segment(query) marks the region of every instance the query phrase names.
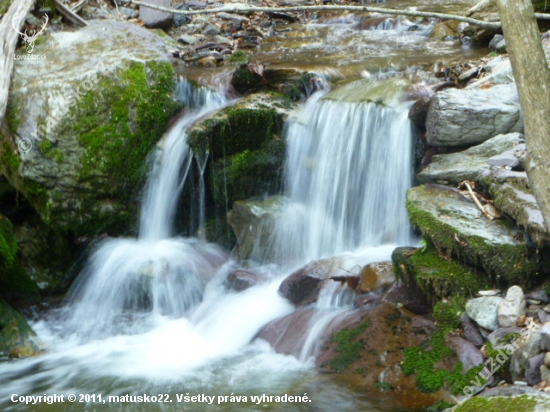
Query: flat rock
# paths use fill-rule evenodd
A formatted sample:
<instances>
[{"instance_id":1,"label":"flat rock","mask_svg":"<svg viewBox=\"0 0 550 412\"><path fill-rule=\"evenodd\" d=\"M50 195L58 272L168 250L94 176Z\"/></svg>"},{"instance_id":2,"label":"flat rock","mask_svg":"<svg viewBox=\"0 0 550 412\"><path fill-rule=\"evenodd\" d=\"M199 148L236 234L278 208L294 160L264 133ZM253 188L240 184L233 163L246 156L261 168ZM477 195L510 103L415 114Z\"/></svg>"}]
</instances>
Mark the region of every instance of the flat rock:
<instances>
[{"instance_id":1,"label":"flat rock","mask_svg":"<svg viewBox=\"0 0 550 412\"><path fill-rule=\"evenodd\" d=\"M418 174L418 179L424 183L437 183L456 184L465 180L472 180L477 181L479 176L484 172L489 170L490 166L488 160L493 157L501 154L512 149L523 141L523 136L519 132L496 136L478 145L461 152L448 154L434 155L430 164Z\"/></svg>"},{"instance_id":2,"label":"flat rock","mask_svg":"<svg viewBox=\"0 0 550 412\"><path fill-rule=\"evenodd\" d=\"M467 262L485 271L490 276L486 282L495 284L494 279L499 279L501 283L517 284L523 285L537 275L540 265L539 256L522 241L515 238L516 232L508 223L497 219L492 221L485 218L475 204L466 199L454 189L448 187L435 185L425 185L412 188L407 192L407 206L411 223L420 229L422 233L438 249L448 254L450 252L462 262Z\"/></svg>"},{"instance_id":3,"label":"flat rock","mask_svg":"<svg viewBox=\"0 0 550 412\"><path fill-rule=\"evenodd\" d=\"M497 310L498 306L502 301L503 299L499 297L481 297L479 298L471 299L466 304L466 312L470 318L474 320L477 324L486 329L493 331L498 328Z\"/></svg>"},{"instance_id":4,"label":"flat rock","mask_svg":"<svg viewBox=\"0 0 550 412\"><path fill-rule=\"evenodd\" d=\"M447 336L446 341L447 345L456 353L459 359L462 364L462 370L464 374L470 369L483 363L484 359L483 355L479 349L475 345L468 341L462 338L455 336Z\"/></svg>"},{"instance_id":5,"label":"flat rock","mask_svg":"<svg viewBox=\"0 0 550 412\"><path fill-rule=\"evenodd\" d=\"M480 333L475 322L466 314L468 313L463 313L461 318L462 334L466 340L467 340L477 347L481 347L484 344L485 340Z\"/></svg>"},{"instance_id":6,"label":"flat rock","mask_svg":"<svg viewBox=\"0 0 550 412\"><path fill-rule=\"evenodd\" d=\"M472 145L481 143L497 135L523 131L523 124L520 114L520 105L515 84L506 85L498 85L485 89L446 89L437 93L432 99L428 111L426 123L426 139L430 145L435 146L455 147Z\"/></svg>"}]
</instances>

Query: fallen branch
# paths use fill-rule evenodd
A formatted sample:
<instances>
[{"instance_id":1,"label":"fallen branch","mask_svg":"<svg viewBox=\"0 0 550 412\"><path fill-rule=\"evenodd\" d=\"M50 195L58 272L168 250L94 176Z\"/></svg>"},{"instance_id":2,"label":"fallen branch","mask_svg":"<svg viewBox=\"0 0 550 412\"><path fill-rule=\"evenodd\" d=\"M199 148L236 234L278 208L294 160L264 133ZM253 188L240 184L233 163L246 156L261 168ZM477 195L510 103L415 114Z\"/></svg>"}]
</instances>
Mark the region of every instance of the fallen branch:
<instances>
[{"instance_id":1,"label":"fallen branch","mask_svg":"<svg viewBox=\"0 0 550 412\"><path fill-rule=\"evenodd\" d=\"M82 26L83 27L88 25L88 23L69 8L63 4L60 0L54 0L55 5L56 9L60 12L61 15L74 24L78 26Z\"/></svg>"},{"instance_id":2,"label":"fallen branch","mask_svg":"<svg viewBox=\"0 0 550 412\"><path fill-rule=\"evenodd\" d=\"M335 6L331 5L321 6L302 6L280 7L264 7L248 6L237 4L227 4L222 7L218 8L195 10L180 10L154 5L137 0L120 0L121 2L150 8L169 13L187 15L224 13L282 12L309 11L346 11L367 12L380 13L388 15L403 15L417 17L432 17L447 20L455 20L475 25L488 29L498 29L501 27L500 23L494 22L486 22L467 17L433 12L424 12L408 10L400 10L363 6ZM550 20L550 15L545 15Z\"/></svg>"},{"instance_id":3,"label":"fallen branch","mask_svg":"<svg viewBox=\"0 0 550 412\"><path fill-rule=\"evenodd\" d=\"M489 5L493 0L481 0L475 5L467 11L466 16L470 16L475 13L483 9Z\"/></svg>"},{"instance_id":4,"label":"fallen branch","mask_svg":"<svg viewBox=\"0 0 550 412\"><path fill-rule=\"evenodd\" d=\"M467 189L475 203L478 207L484 216L488 218L489 220L493 220L493 217L492 217L487 213L483 207L475 194L472 189L469 183L468 182L464 182Z\"/></svg>"},{"instance_id":5,"label":"fallen branch","mask_svg":"<svg viewBox=\"0 0 550 412\"><path fill-rule=\"evenodd\" d=\"M0 119L3 118L6 110L12 71L13 71L15 50L17 45L19 34L14 28L15 27L20 30L28 13L34 4L34 0L21 0L13 3L0 22L0 37L2 52L0 55L0 86Z\"/></svg>"}]
</instances>

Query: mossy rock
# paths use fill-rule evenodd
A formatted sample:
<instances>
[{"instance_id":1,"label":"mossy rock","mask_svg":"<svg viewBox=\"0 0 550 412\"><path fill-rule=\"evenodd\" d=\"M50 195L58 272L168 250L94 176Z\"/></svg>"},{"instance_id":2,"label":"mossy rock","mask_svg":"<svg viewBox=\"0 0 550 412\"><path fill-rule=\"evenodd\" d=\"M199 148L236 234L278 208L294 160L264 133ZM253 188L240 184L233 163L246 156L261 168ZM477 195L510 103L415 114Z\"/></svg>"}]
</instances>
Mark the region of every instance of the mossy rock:
<instances>
[{"instance_id":1,"label":"mossy rock","mask_svg":"<svg viewBox=\"0 0 550 412\"><path fill-rule=\"evenodd\" d=\"M550 406L550 398L546 397L525 395L520 396L506 397L474 397L467 400L459 406L454 409L453 412L480 412L478 411L489 412L541 412L549 410Z\"/></svg>"},{"instance_id":2,"label":"mossy rock","mask_svg":"<svg viewBox=\"0 0 550 412\"><path fill-rule=\"evenodd\" d=\"M397 277L402 280L407 284L414 282L421 288L433 304L444 298L455 296L463 296L468 297L474 295L483 285L479 276L468 267L451 260L443 258L437 250L433 248L426 248L424 249L419 249L405 256L394 253L392 256Z\"/></svg>"},{"instance_id":3,"label":"mossy rock","mask_svg":"<svg viewBox=\"0 0 550 412\"><path fill-rule=\"evenodd\" d=\"M0 297L11 300L14 299L21 299L29 303L35 303L40 301L41 296L37 285L29 276L22 266L17 255L18 249L16 240L14 236L12 223L4 216L0 214Z\"/></svg>"},{"instance_id":4,"label":"mossy rock","mask_svg":"<svg viewBox=\"0 0 550 412\"><path fill-rule=\"evenodd\" d=\"M435 185L425 185L410 189L407 194L407 208L411 223L421 231L428 244L433 245L442 255L472 267L481 275L480 281L484 285L508 287L514 284L529 286L541 281L541 261L536 249L528 246L525 241L517 238L518 230L505 220L490 220L484 217L474 203L467 202L454 188Z\"/></svg>"},{"instance_id":5,"label":"mossy rock","mask_svg":"<svg viewBox=\"0 0 550 412\"><path fill-rule=\"evenodd\" d=\"M168 57L168 47L162 38L133 24L111 21L96 21L76 32L52 34L35 47L34 53L46 55L48 63L23 60L16 61L5 126L0 133L0 155L2 171L38 212L44 222L59 232L67 232L79 236L103 232L125 233L132 227L140 196L140 190L147 172L146 163L147 155L166 129L168 121L178 106L173 96L177 79Z\"/></svg>"},{"instance_id":6,"label":"mossy rock","mask_svg":"<svg viewBox=\"0 0 550 412\"><path fill-rule=\"evenodd\" d=\"M235 105L223 109L196 124L189 133L188 142L195 155L204 157L209 153L210 161L207 173L207 180L210 193L216 205L223 210L230 210L234 201L247 199L252 197L269 195L278 193L282 187L282 172L286 148L285 141L281 138L284 121L290 109L295 107L291 101L281 95L272 93L259 93L247 97Z\"/></svg>"},{"instance_id":7,"label":"mossy rock","mask_svg":"<svg viewBox=\"0 0 550 412\"><path fill-rule=\"evenodd\" d=\"M453 20L448 20L439 23L435 25L430 34L430 38L433 38L441 40L449 38L457 38L459 35L458 29L460 22Z\"/></svg>"},{"instance_id":8,"label":"mossy rock","mask_svg":"<svg viewBox=\"0 0 550 412\"><path fill-rule=\"evenodd\" d=\"M35 334L22 316L0 297L0 359L8 357L26 357L36 355L40 350L40 343Z\"/></svg>"}]
</instances>

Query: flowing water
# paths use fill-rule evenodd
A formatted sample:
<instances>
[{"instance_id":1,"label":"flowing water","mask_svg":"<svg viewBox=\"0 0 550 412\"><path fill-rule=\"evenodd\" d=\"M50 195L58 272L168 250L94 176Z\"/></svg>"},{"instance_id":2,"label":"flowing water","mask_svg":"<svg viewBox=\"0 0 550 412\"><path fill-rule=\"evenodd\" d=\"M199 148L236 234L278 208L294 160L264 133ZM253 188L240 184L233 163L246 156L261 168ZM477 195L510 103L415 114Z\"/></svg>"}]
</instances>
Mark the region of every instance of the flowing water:
<instances>
[{"instance_id":1,"label":"flowing water","mask_svg":"<svg viewBox=\"0 0 550 412\"><path fill-rule=\"evenodd\" d=\"M195 159L186 144L186 130L196 120L228 103L223 93L191 88L185 81L180 84L180 97L190 109L172 127L152 155L152 166L142 205L138 239L108 239L98 246L87 265L71 289L64 306L31 323L46 348L43 356L0 363L0 409L18 411L196 411L211 410L234 411L285 410L302 411L390 411L387 400L372 401L366 393L356 393L329 376L314 373L314 358L325 326L336 316L352 309L354 294L333 282L323 289L296 357L277 354L266 342L253 338L268 322L293 312L294 307L276 292L281 282L292 270L312 260L337 256L340 267L352 271L370 262L387 260L395 246L412 242L404 205L405 192L411 181L411 132L407 114L410 104L403 100L402 88L380 91L379 82L372 79L348 86L343 92L317 91L287 123L286 204L268 243L257 245L251 267L264 281L240 293L228 291L224 284L227 274L240 265L219 247L195 238L180 238L173 231L178 199L194 161L203 172L208 158ZM28 405L8 401L12 395L75 394L78 402ZM251 396L260 395L306 395L310 401L287 404L251 400ZM158 395L155 402L126 404L109 401L108 396L128 395ZM202 395L215 396L213 404L180 402L178 395ZM204 180L199 186L199 203L204 204ZM248 396L247 402L230 396ZM86 398L80 394L97 395Z\"/></svg>"}]
</instances>

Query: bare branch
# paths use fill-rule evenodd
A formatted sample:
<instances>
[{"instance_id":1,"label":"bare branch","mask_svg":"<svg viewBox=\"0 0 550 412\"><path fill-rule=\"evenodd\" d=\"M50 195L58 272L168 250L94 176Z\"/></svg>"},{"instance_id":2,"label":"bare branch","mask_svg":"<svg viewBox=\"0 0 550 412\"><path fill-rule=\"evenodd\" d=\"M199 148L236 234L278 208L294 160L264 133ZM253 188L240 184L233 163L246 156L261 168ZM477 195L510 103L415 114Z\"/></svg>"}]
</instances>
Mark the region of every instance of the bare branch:
<instances>
[{"instance_id":1,"label":"bare branch","mask_svg":"<svg viewBox=\"0 0 550 412\"><path fill-rule=\"evenodd\" d=\"M238 4L226 4L222 7L216 8L196 10L181 10L152 5L148 3L137 0L121 0L122 2L150 8L170 13L186 15L207 14L211 14L223 12L236 13L275 12L316 11L342 11L371 12L380 13L388 15L403 15L417 17L431 17L449 20L455 20L464 22L488 29L498 29L501 25L497 22L486 22L467 17L440 13L414 11L410 10L400 10L363 6L336 6L332 5L320 6L302 6L280 7L263 7L249 6Z\"/></svg>"}]
</instances>

